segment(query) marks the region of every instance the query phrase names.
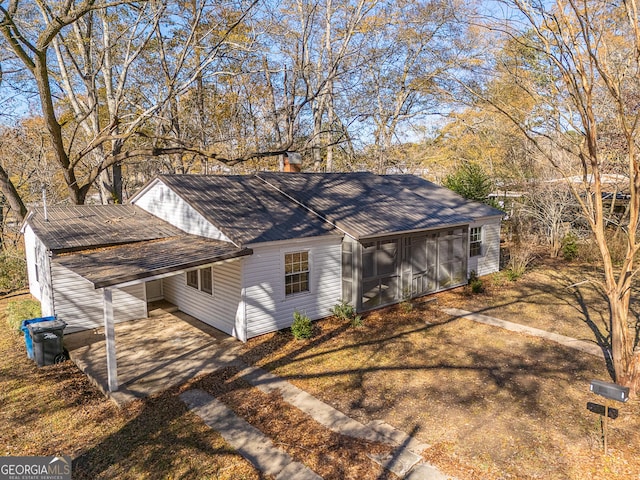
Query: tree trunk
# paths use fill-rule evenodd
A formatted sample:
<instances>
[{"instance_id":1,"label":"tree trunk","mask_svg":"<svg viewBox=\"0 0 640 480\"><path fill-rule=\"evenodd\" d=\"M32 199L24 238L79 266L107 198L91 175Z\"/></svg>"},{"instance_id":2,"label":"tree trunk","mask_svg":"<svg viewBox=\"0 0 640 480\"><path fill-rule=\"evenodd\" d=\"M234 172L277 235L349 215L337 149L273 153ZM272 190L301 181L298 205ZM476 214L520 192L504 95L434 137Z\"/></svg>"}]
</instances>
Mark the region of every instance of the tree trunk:
<instances>
[{"instance_id":1,"label":"tree trunk","mask_svg":"<svg viewBox=\"0 0 640 480\"><path fill-rule=\"evenodd\" d=\"M13 211L20 221L24 220L27 213L27 209L15 187L11 181L6 171L0 165L0 190L5 197Z\"/></svg>"},{"instance_id":2,"label":"tree trunk","mask_svg":"<svg viewBox=\"0 0 640 480\"><path fill-rule=\"evenodd\" d=\"M64 179L72 202L77 205L84 203L86 192L82 193L78 184L73 167L70 162L68 154L65 147L61 126L57 119L53 102L53 96L49 81L49 75L47 67L46 51L37 53L35 59L34 76L38 86L39 97L41 102L43 116L53 147L55 158L61 168Z\"/></svg>"},{"instance_id":3,"label":"tree trunk","mask_svg":"<svg viewBox=\"0 0 640 480\"><path fill-rule=\"evenodd\" d=\"M635 396L640 392L640 348L634 349L635 334L630 327L628 319L629 305L631 291L626 281L622 288L614 288L609 291L608 296L611 312L611 351L616 383L630 387L631 395Z\"/></svg>"}]
</instances>

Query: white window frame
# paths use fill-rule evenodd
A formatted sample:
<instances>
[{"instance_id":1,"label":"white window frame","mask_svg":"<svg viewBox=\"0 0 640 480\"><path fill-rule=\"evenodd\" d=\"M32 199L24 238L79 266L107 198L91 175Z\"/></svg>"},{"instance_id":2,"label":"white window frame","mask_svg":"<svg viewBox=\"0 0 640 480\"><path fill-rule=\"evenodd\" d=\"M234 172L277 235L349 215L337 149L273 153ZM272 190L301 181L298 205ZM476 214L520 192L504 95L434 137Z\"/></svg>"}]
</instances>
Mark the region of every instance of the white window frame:
<instances>
[{"instance_id":1,"label":"white window frame","mask_svg":"<svg viewBox=\"0 0 640 480\"><path fill-rule=\"evenodd\" d=\"M482 256L483 246L483 230L482 226L478 226L474 227L470 227L469 232L469 257L477 257Z\"/></svg>"},{"instance_id":2,"label":"white window frame","mask_svg":"<svg viewBox=\"0 0 640 480\"><path fill-rule=\"evenodd\" d=\"M198 270L199 274L199 289L204 293L211 295L213 295L214 289L213 273L213 269L210 265L209 267L202 268ZM207 276L207 274L210 282L209 285L210 289L205 289L203 278Z\"/></svg>"},{"instance_id":3,"label":"white window frame","mask_svg":"<svg viewBox=\"0 0 640 480\"><path fill-rule=\"evenodd\" d=\"M308 294L311 292L311 271L312 267L310 250L306 249L299 250L283 251L282 261L283 271L283 287L285 299L294 296ZM303 269L287 272L287 256L297 255L295 254L306 255L306 270ZM291 291L287 291L288 278L298 275L306 274L306 290ZM301 286L304 282L300 280L297 284ZM301 260L299 261L301 267L305 262ZM296 265L292 260L291 265ZM292 283L291 285L296 285Z\"/></svg>"},{"instance_id":4,"label":"white window frame","mask_svg":"<svg viewBox=\"0 0 640 480\"><path fill-rule=\"evenodd\" d=\"M198 270L190 270L192 271L187 271L185 274L185 282L188 287L196 289L196 290L199 289L199 277ZM190 275L195 275L195 282L191 282L190 279Z\"/></svg>"},{"instance_id":5,"label":"white window frame","mask_svg":"<svg viewBox=\"0 0 640 480\"><path fill-rule=\"evenodd\" d=\"M214 279L213 270L212 266L208 266L185 272L185 283L187 287L197 290L207 295L213 296L215 288L214 287ZM204 289L202 280L204 272L208 270L210 272L211 284L211 290L210 292ZM196 283L189 282L189 276L195 274Z\"/></svg>"}]
</instances>

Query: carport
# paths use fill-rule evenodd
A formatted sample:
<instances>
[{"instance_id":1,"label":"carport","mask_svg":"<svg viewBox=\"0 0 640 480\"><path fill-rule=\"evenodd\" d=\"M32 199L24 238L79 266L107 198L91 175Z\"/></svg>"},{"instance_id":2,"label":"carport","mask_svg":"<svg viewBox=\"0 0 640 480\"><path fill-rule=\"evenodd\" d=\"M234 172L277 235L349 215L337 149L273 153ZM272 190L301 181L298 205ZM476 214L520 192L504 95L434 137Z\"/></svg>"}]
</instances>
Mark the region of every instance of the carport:
<instances>
[{"instance_id":1,"label":"carport","mask_svg":"<svg viewBox=\"0 0 640 480\"><path fill-rule=\"evenodd\" d=\"M109 386L108 370L105 366L107 359L105 328L74 333L65 336L65 344L71 359L101 391L119 404L147 396L183 382L197 375L214 371L240 343L236 339L176 309L166 302L153 302L148 318L114 324L114 334L117 345L117 367L118 391L110 391Z\"/></svg>"},{"instance_id":2,"label":"carport","mask_svg":"<svg viewBox=\"0 0 640 480\"><path fill-rule=\"evenodd\" d=\"M129 338L122 351L133 352L122 372L124 382L129 385L135 381L135 373L143 362L158 363L150 369L166 367L168 358L189 357L196 353L195 349L202 349L202 355L198 354L197 359L205 355L207 342L211 342L211 332L202 335L203 327L193 327L193 317L166 312L170 317L151 317L147 322L140 320L116 325L114 321L113 289L129 286L180 274L193 269L231 261L252 254L252 249L238 248L231 243L186 234L170 237L74 252L56 255L52 260L90 282L96 290L101 290L103 302L103 331L69 335L71 342L77 341L76 345L81 344L80 335L84 335L84 341L90 343L91 351L102 350L99 354L92 356L87 368L94 372L106 365L106 391L116 392L120 385L116 351L117 343ZM163 347L153 352L146 346L155 345ZM183 326L187 319L194 331ZM187 330L191 332L187 337L183 336ZM123 333L116 335L116 328ZM96 337L92 343L90 334ZM95 372L95 378L101 377Z\"/></svg>"}]
</instances>

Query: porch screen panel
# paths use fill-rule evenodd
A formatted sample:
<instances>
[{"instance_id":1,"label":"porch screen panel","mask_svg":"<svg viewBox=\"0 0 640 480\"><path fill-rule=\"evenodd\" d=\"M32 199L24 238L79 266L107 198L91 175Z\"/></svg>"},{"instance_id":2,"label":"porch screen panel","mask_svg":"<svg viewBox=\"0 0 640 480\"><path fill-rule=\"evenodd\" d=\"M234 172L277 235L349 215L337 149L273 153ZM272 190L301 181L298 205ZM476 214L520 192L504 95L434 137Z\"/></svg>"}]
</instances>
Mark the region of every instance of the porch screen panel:
<instances>
[{"instance_id":1,"label":"porch screen panel","mask_svg":"<svg viewBox=\"0 0 640 480\"><path fill-rule=\"evenodd\" d=\"M376 276L375 262L376 242L372 242L368 243L362 243L362 274L363 278L370 278Z\"/></svg>"},{"instance_id":2,"label":"porch screen panel","mask_svg":"<svg viewBox=\"0 0 640 480\"><path fill-rule=\"evenodd\" d=\"M392 240L381 240L362 244L362 291L361 302L363 310L394 302L400 298L399 251L399 242L397 238Z\"/></svg>"},{"instance_id":3,"label":"porch screen panel","mask_svg":"<svg viewBox=\"0 0 640 480\"><path fill-rule=\"evenodd\" d=\"M462 229L456 229L442 234L438 241L438 258L439 262L438 269L438 288L442 289L458 285L463 284L465 280L465 270L466 266L465 259L465 246Z\"/></svg>"},{"instance_id":4,"label":"porch screen panel","mask_svg":"<svg viewBox=\"0 0 640 480\"><path fill-rule=\"evenodd\" d=\"M388 275L397 273L397 259L398 243L397 239L392 241L380 242L377 251L376 259L377 269L377 275Z\"/></svg>"},{"instance_id":5,"label":"porch screen panel","mask_svg":"<svg viewBox=\"0 0 640 480\"><path fill-rule=\"evenodd\" d=\"M432 292L436 291L438 287L437 280L437 246L438 246L436 234L428 236L427 241L427 263L426 282L427 286L425 292Z\"/></svg>"},{"instance_id":6,"label":"porch screen panel","mask_svg":"<svg viewBox=\"0 0 640 480\"><path fill-rule=\"evenodd\" d=\"M427 236L415 236L410 239L411 245L409 253L409 261L411 265L411 271L412 275L411 284L411 293L413 297L421 294L428 290L428 280L427 249Z\"/></svg>"},{"instance_id":7,"label":"porch screen panel","mask_svg":"<svg viewBox=\"0 0 640 480\"><path fill-rule=\"evenodd\" d=\"M380 279L380 304L386 304L391 303L398 300L399 292L398 285L399 287L399 276L395 276L385 277Z\"/></svg>"},{"instance_id":8,"label":"porch screen panel","mask_svg":"<svg viewBox=\"0 0 640 480\"><path fill-rule=\"evenodd\" d=\"M380 304L380 293L379 282L378 278L373 280L363 280L362 285L363 290L362 299L362 309L368 309L373 308Z\"/></svg>"}]
</instances>

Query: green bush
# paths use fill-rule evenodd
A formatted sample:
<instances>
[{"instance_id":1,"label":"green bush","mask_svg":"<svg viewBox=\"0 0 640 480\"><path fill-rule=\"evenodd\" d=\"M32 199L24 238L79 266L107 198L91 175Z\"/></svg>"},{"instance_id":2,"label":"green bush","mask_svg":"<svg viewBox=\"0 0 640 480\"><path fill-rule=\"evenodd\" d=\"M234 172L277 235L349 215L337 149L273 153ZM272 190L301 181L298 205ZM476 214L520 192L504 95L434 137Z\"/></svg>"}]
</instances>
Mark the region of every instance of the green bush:
<instances>
[{"instance_id":1,"label":"green bush","mask_svg":"<svg viewBox=\"0 0 640 480\"><path fill-rule=\"evenodd\" d=\"M351 326L354 327L362 327L364 324L364 322L361 315L355 315L351 320Z\"/></svg>"},{"instance_id":2,"label":"green bush","mask_svg":"<svg viewBox=\"0 0 640 480\"><path fill-rule=\"evenodd\" d=\"M10 328L20 333L21 324L23 320L40 317L41 313L40 303L37 301L29 299L23 299L21 300L15 300L8 302L5 313L7 322Z\"/></svg>"},{"instance_id":3,"label":"green bush","mask_svg":"<svg viewBox=\"0 0 640 480\"><path fill-rule=\"evenodd\" d=\"M484 288L482 280L478 277L475 271L471 271L468 282L469 285L472 293L477 294L484 292Z\"/></svg>"},{"instance_id":4,"label":"green bush","mask_svg":"<svg viewBox=\"0 0 640 480\"><path fill-rule=\"evenodd\" d=\"M301 313L296 310L293 314L294 321L291 326L291 331L294 337L299 340L311 338L313 334L313 327L312 323L310 319L307 315Z\"/></svg>"},{"instance_id":5,"label":"green bush","mask_svg":"<svg viewBox=\"0 0 640 480\"><path fill-rule=\"evenodd\" d=\"M361 315L357 315L356 312L355 307L351 305L343 300L340 300L339 303L330 309L331 313L336 317L341 320L346 320L350 321L352 327L359 327L363 325L363 320Z\"/></svg>"},{"instance_id":6,"label":"green bush","mask_svg":"<svg viewBox=\"0 0 640 480\"><path fill-rule=\"evenodd\" d=\"M570 261L575 259L578 255L578 250L577 237L573 233L569 232L562 240L562 255L565 260Z\"/></svg>"},{"instance_id":7,"label":"green bush","mask_svg":"<svg viewBox=\"0 0 640 480\"><path fill-rule=\"evenodd\" d=\"M510 281L514 282L518 279L524 274L524 270L521 270L509 268L505 270L505 272L506 278Z\"/></svg>"},{"instance_id":8,"label":"green bush","mask_svg":"<svg viewBox=\"0 0 640 480\"><path fill-rule=\"evenodd\" d=\"M338 304L334 305L329 311L336 317L341 320L350 320L354 317L356 313L355 311L355 307L351 305L343 300L340 300Z\"/></svg>"}]
</instances>

